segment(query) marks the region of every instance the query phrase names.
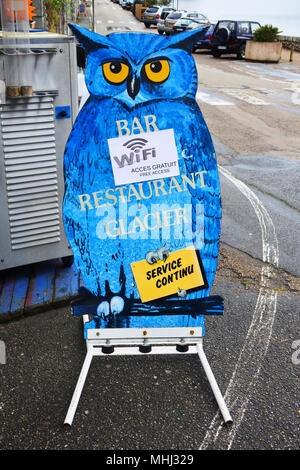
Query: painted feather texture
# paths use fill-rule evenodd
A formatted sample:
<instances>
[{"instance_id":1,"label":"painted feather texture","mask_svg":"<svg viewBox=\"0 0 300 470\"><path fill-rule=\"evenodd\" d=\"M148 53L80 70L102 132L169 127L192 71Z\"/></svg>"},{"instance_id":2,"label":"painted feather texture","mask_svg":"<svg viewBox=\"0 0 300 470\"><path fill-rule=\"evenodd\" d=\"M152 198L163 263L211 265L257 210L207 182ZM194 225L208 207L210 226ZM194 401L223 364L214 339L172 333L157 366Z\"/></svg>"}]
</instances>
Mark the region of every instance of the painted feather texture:
<instances>
[{"instance_id":1,"label":"painted feather texture","mask_svg":"<svg viewBox=\"0 0 300 470\"><path fill-rule=\"evenodd\" d=\"M139 33L117 33L103 37L79 27L71 26L74 33L89 53L86 74L86 83L91 95L77 118L67 143L64 156L65 192L63 212L66 233L72 247L76 264L81 273L85 286L96 296L110 299L114 294L126 298L140 299L130 266L132 262L145 259L147 252L166 245L171 252L192 245L199 249L209 288L188 293L184 300L208 296L214 279L217 263L221 225L221 205L217 164L211 137L195 98L197 87L197 74L193 57L181 47L188 47L191 43L191 33L179 34L180 38L163 38L156 35ZM143 125L145 116L155 115L158 130L173 129L179 159L180 175L175 177L180 186L175 186L171 178L163 178L165 192L157 196L152 185L147 182L133 184L137 194L143 193L141 200L132 193L130 200L123 204L104 204L104 194L107 189L114 191L115 185L107 140L118 136L117 120L127 120L129 129L135 117ZM167 240L162 232L158 234L158 239L151 239L148 232L137 231L129 237L106 237L104 231L105 221L122 217L128 212L128 224L130 228L130 214L138 215L141 219L153 210L153 204L163 204L164 208L182 206L191 207L191 229L187 235L171 230ZM124 63L129 76L119 85L108 83L103 73L103 63ZM145 79L146 65L166 61L169 65L169 76L161 83L151 83ZM78 195L96 193L99 198L99 208L82 210ZM189 184L184 192L182 175L186 175L191 181L195 172L202 172L205 186L198 184L194 188ZM137 128L134 135L142 135Z\"/></svg>"}]
</instances>

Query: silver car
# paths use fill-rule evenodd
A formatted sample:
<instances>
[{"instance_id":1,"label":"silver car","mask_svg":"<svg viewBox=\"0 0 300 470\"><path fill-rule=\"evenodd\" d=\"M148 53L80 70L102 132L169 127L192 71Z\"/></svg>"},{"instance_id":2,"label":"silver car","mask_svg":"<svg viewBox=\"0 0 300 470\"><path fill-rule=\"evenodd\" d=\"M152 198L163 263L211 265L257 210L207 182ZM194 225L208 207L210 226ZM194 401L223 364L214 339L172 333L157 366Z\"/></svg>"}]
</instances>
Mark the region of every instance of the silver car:
<instances>
[{"instance_id":1,"label":"silver car","mask_svg":"<svg viewBox=\"0 0 300 470\"><path fill-rule=\"evenodd\" d=\"M176 11L173 9L168 7L164 7L161 12L160 16L157 20L157 30L160 35L163 35L165 31L164 30L165 24L165 20L166 18L170 13Z\"/></svg>"},{"instance_id":2,"label":"silver car","mask_svg":"<svg viewBox=\"0 0 300 470\"><path fill-rule=\"evenodd\" d=\"M197 20L199 22L205 23L209 23L209 19L204 15L198 12L189 12L185 15L187 18L191 18Z\"/></svg>"},{"instance_id":3,"label":"silver car","mask_svg":"<svg viewBox=\"0 0 300 470\"><path fill-rule=\"evenodd\" d=\"M179 11L175 11L169 14L166 18L164 24L163 32L168 36L174 32L174 26L175 24L181 17L186 15L186 10L181 10Z\"/></svg>"}]
</instances>

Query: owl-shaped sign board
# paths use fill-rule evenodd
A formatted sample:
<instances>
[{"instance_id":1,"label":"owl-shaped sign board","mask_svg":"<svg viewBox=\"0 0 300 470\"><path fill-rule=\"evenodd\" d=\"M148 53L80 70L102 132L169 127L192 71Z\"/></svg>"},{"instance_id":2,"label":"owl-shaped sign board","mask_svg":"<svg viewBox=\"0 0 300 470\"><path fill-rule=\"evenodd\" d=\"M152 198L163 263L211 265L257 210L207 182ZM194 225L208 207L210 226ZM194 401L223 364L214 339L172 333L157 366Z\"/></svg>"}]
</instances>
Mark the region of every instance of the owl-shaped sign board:
<instances>
[{"instance_id":1,"label":"owl-shaped sign board","mask_svg":"<svg viewBox=\"0 0 300 470\"><path fill-rule=\"evenodd\" d=\"M118 33L102 36L75 25L69 25L75 36L88 53L85 77L90 96L78 116L67 143L64 157L65 191L63 210L65 229L86 289L90 295L73 305L73 315L88 313L94 316L88 328L132 327L203 326L203 314L223 314L223 299L218 296L209 296L217 266L221 220L221 206L217 162L210 134L195 99L197 88L197 70L190 50L200 30L186 32L166 38L148 33Z\"/></svg>"}]
</instances>

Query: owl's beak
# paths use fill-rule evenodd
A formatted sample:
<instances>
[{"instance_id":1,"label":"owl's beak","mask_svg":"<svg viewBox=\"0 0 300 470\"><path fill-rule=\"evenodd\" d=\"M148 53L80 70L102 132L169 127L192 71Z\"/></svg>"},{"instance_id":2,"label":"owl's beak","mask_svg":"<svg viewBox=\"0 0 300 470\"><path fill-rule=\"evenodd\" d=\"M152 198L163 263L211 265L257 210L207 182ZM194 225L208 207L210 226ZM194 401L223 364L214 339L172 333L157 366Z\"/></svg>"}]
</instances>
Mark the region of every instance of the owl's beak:
<instances>
[{"instance_id":1,"label":"owl's beak","mask_svg":"<svg viewBox=\"0 0 300 470\"><path fill-rule=\"evenodd\" d=\"M129 96L134 100L140 89L140 78L136 76L136 72L131 72L131 73L128 78L127 83L127 91Z\"/></svg>"}]
</instances>

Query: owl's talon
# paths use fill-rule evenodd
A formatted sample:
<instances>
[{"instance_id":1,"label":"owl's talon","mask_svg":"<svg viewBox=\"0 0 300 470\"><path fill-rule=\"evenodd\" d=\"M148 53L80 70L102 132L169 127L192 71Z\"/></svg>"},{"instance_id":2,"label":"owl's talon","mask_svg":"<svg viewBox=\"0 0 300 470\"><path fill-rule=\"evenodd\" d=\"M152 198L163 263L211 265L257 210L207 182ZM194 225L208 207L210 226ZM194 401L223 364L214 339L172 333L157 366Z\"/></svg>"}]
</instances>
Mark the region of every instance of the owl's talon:
<instances>
[{"instance_id":1,"label":"owl's talon","mask_svg":"<svg viewBox=\"0 0 300 470\"><path fill-rule=\"evenodd\" d=\"M107 301L103 301L98 305L97 310L97 316L98 316L105 320L109 316L110 312L110 307L108 302Z\"/></svg>"},{"instance_id":2,"label":"owl's talon","mask_svg":"<svg viewBox=\"0 0 300 470\"><path fill-rule=\"evenodd\" d=\"M111 299L110 304L110 309L113 316L122 312L124 308L125 303L123 298L119 296L115 296Z\"/></svg>"}]
</instances>

